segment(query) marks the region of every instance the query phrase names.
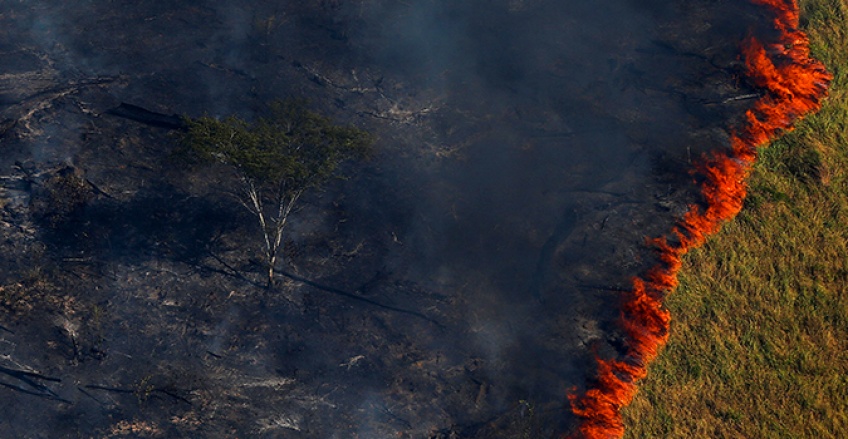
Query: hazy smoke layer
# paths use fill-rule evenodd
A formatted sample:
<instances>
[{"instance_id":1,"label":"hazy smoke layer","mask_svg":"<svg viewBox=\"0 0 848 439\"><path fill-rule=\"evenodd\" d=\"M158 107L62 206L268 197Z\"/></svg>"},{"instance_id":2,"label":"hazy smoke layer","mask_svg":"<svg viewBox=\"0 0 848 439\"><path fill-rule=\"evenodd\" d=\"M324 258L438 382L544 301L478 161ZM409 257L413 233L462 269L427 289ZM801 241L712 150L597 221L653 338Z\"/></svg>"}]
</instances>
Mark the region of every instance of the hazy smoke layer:
<instances>
[{"instance_id":1,"label":"hazy smoke layer","mask_svg":"<svg viewBox=\"0 0 848 439\"><path fill-rule=\"evenodd\" d=\"M595 351L608 356L621 348L613 326L620 286L653 262L643 239L666 231L695 193L687 171L692 158L727 141L723 128L745 108L734 79L737 45L751 19L743 7L705 2L498 0L250 2L61 1L0 2L0 103L4 173L24 174L33 188L7 186L6 194L24 207L3 219L39 229L26 236L6 228L7 243L27 256L37 240L61 287L27 321L5 315L15 332L0 332L11 347L3 370L37 370L62 379L32 394L9 374L2 436L120 435L136 426L154 437L522 437L546 437L570 424L564 408L567 389L584 384ZM254 116L271 99L302 95L338 120L362 125L380 136L378 156L348 179L310 197L293 222L285 271L291 275L274 294L254 286L254 220L219 195L229 181L226 172L189 175L168 157L173 143L162 130L111 117L106 112L124 101L163 113ZM85 177L94 200L61 225L40 222L31 207L51 169L66 164ZM3 278L24 277L16 267Z\"/></svg>"}]
</instances>

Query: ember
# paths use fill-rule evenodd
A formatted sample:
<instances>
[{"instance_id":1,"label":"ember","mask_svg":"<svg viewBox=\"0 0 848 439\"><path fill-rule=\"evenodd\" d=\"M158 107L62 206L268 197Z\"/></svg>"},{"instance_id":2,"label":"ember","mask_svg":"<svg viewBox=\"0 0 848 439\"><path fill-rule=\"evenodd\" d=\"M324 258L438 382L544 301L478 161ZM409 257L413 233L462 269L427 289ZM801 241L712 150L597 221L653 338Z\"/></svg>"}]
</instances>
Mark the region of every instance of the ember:
<instances>
[{"instance_id":1,"label":"ember","mask_svg":"<svg viewBox=\"0 0 848 439\"><path fill-rule=\"evenodd\" d=\"M677 286L677 274L681 266L681 258L691 249L698 246L741 210L746 191L745 180L756 157L756 148L763 145L782 131L791 130L793 121L820 108L820 102L826 95L831 76L820 62L810 57L809 43L805 34L799 30L799 8L796 0L752 0L756 4L766 6L775 14L774 27L780 34L776 39L765 44L752 36L746 39L742 49L748 81L762 89L762 95L746 114L745 123L731 132L731 151L716 152L702 160L696 171L705 179L701 185L703 200L701 205L692 205L671 231L670 236L652 240L663 263L652 268L641 278L636 278L622 308L621 324L629 340L624 359L598 359L598 376L596 382L581 395L569 395L573 413L581 418L578 433L570 437L601 438L623 437L624 429L620 409L630 403L636 391L636 382L647 375L647 367L667 340L671 315L663 307L662 298Z\"/></svg>"}]
</instances>

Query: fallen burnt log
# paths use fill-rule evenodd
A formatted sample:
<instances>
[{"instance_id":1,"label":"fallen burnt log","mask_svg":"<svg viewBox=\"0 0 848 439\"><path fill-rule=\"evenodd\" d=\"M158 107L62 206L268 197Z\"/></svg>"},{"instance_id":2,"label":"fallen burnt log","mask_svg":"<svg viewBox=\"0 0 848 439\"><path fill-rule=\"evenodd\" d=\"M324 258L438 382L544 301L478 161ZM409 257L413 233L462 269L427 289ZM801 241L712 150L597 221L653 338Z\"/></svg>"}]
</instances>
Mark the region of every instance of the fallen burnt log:
<instances>
[{"instance_id":1,"label":"fallen burnt log","mask_svg":"<svg viewBox=\"0 0 848 439\"><path fill-rule=\"evenodd\" d=\"M16 380L20 381L20 384L0 381L0 386L31 395L59 401L70 404L71 402L61 397L56 393L45 385L38 382L40 380L57 383L62 381L61 379L44 375L34 372L23 370L9 368L0 366L0 375L6 375Z\"/></svg>"},{"instance_id":2,"label":"fallen burnt log","mask_svg":"<svg viewBox=\"0 0 848 439\"><path fill-rule=\"evenodd\" d=\"M117 107L106 112L111 115L128 119L145 124L162 128L184 130L186 129L186 124L180 116L175 114L170 115L154 112L138 106L126 103L122 103Z\"/></svg>"}]
</instances>

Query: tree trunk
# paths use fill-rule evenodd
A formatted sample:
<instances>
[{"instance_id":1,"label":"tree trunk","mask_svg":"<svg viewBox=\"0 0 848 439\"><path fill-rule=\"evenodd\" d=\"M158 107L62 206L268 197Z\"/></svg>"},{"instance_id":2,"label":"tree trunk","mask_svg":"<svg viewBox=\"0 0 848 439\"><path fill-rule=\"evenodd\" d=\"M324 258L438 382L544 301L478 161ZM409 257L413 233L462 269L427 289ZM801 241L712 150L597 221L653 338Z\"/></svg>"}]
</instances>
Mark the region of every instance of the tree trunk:
<instances>
[{"instance_id":1,"label":"tree trunk","mask_svg":"<svg viewBox=\"0 0 848 439\"><path fill-rule=\"evenodd\" d=\"M268 262L269 262L268 269L268 277L267 288L270 288L274 286L274 274L276 262L276 255L272 255L274 256L271 256Z\"/></svg>"}]
</instances>

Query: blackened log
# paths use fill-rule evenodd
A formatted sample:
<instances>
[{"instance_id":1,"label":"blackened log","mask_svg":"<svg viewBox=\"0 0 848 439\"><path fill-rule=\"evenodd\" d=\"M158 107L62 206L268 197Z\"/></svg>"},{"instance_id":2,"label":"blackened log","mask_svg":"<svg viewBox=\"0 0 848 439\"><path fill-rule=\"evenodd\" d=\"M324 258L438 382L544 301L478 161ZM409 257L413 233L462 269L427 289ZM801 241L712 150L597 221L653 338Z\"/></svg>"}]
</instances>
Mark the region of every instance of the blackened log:
<instances>
[{"instance_id":1,"label":"blackened log","mask_svg":"<svg viewBox=\"0 0 848 439\"><path fill-rule=\"evenodd\" d=\"M170 115L154 112L138 106L126 103L122 103L117 107L106 112L111 115L128 119L149 125L162 128L183 130L187 129L184 120L177 114Z\"/></svg>"}]
</instances>

